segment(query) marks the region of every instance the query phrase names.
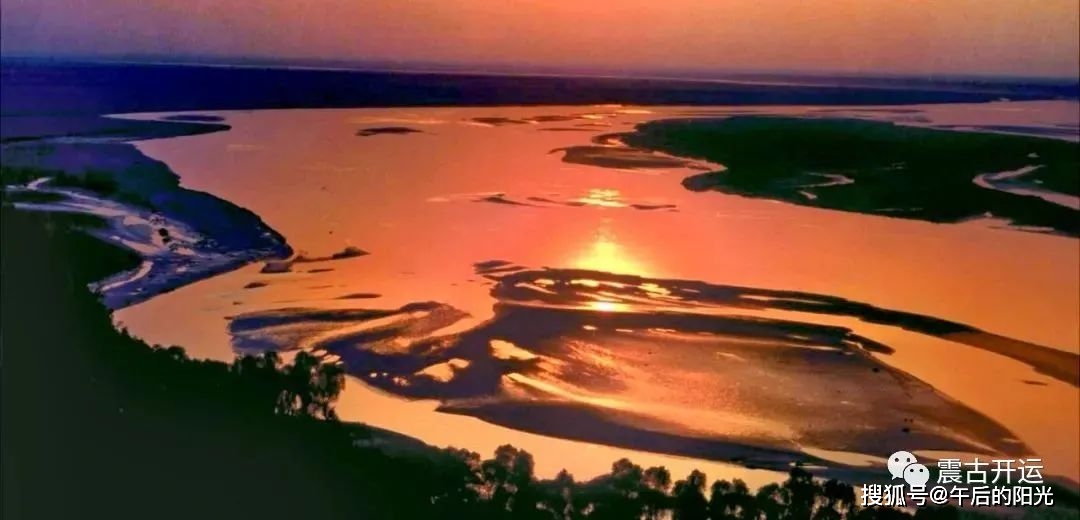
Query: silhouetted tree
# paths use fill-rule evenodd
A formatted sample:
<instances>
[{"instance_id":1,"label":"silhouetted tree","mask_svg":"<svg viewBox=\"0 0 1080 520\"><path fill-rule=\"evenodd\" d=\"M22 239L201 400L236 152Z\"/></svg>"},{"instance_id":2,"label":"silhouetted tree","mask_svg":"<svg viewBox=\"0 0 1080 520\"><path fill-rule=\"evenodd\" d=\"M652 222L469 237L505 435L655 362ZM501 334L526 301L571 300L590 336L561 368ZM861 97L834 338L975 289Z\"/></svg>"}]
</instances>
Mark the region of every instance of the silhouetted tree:
<instances>
[{"instance_id":1,"label":"silhouetted tree","mask_svg":"<svg viewBox=\"0 0 1080 520\"><path fill-rule=\"evenodd\" d=\"M736 520L743 519L748 520L757 518L758 512L754 499L749 493L747 485L741 479L736 479L732 482L721 480L715 481L711 488L709 504L710 519L715 520Z\"/></svg>"},{"instance_id":2,"label":"silhouetted tree","mask_svg":"<svg viewBox=\"0 0 1080 520\"><path fill-rule=\"evenodd\" d=\"M668 493L671 486L671 476L669 471L663 467L651 467L645 470L643 477L643 482L644 486L641 492L641 496L644 507L644 512L647 519L653 520L659 517L662 511L669 507Z\"/></svg>"},{"instance_id":3,"label":"silhouetted tree","mask_svg":"<svg viewBox=\"0 0 1080 520\"><path fill-rule=\"evenodd\" d=\"M241 389L247 397L248 405L257 410L264 410L276 413L286 413L282 406L284 392L286 392L284 375L281 371L281 361L279 355L275 352L271 351L260 355L245 355L235 360L230 368L230 372L242 381Z\"/></svg>"},{"instance_id":4,"label":"silhouetted tree","mask_svg":"<svg viewBox=\"0 0 1080 520\"><path fill-rule=\"evenodd\" d=\"M540 508L548 513L547 518L558 520L569 520L577 517L574 500L576 484L572 475L564 469L558 473L554 479L542 481L537 484Z\"/></svg>"},{"instance_id":5,"label":"silhouetted tree","mask_svg":"<svg viewBox=\"0 0 1080 520\"><path fill-rule=\"evenodd\" d=\"M761 516L764 520L782 520L789 504L789 491L779 484L773 483L762 487L757 492L755 496L755 504Z\"/></svg>"},{"instance_id":6,"label":"silhouetted tree","mask_svg":"<svg viewBox=\"0 0 1080 520\"><path fill-rule=\"evenodd\" d=\"M814 520L838 520L851 517L856 506L855 489L851 486L840 482L835 479L830 479L823 484L821 491L823 496L824 502L814 514Z\"/></svg>"},{"instance_id":7,"label":"silhouetted tree","mask_svg":"<svg viewBox=\"0 0 1080 520\"><path fill-rule=\"evenodd\" d=\"M447 518L475 516L482 503L478 490L482 483L480 472L480 454L463 449L445 448L435 458L431 474L428 476L432 490L430 499L438 516Z\"/></svg>"},{"instance_id":8,"label":"silhouetted tree","mask_svg":"<svg viewBox=\"0 0 1080 520\"><path fill-rule=\"evenodd\" d=\"M584 505L580 511L588 518L594 520L607 520L622 519L633 514L633 507L625 503L626 499L616 487L612 473L598 477L580 486L578 492ZM619 464L617 461L613 466L613 473Z\"/></svg>"},{"instance_id":9,"label":"silhouetted tree","mask_svg":"<svg viewBox=\"0 0 1080 520\"><path fill-rule=\"evenodd\" d=\"M750 492L749 488L743 480L739 479L733 479L732 486L729 496L729 501L735 504L737 517L743 520L758 520L761 513L754 496Z\"/></svg>"},{"instance_id":10,"label":"silhouetted tree","mask_svg":"<svg viewBox=\"0 0 1080 520\"><path fill-rule=\"evenodd\" d=\"M789 477L782 486L787 490L788 499L785 517L791 520L811 520L817 505L817 498L821 495L819 487L810 474L799 466L795 466L789 472Z\"/></svg>"},{"instance_id":11,"label":"silhouetted tree","mask_svg":"<svg viewBox=\"0 0 1080 520\"><path fill-rule=\"evenodd\" d=\"M534 486L534 463L532 454L509 445L503 445L496 449L494 458L481 462L481 472L487 496L497 510L522 514L536 514L537 492Z\"/></svg>"},{"instance_id":12,"label":"silhouetted tree","mask_svg":"<svg viewBox=\"0 0 1080 520\"><path fill-rule=\"evenodd\" d=\"M167 348L163 349L163 351L167 356L170 359L175 362L184 362L189 361L185 350L181 347L173 345Z\"/></svg>"},{"instance_id":13,"label":"silhouetted tree","mask_svg":"<svg viewBox=\"0 0 1080 520\"><path fill-rule=\"evenodd\" d=\"M285 388L279 399L279 411L288 415L297 415L315 418L336 419L332 404L344 386L344 370L340 365L321 363L318 358L304 351L299 351L290 366L285 367L284 376Z\"/></svg>"},{"instance_id":14,"label":"silhouetted tree","mask_svg":"<svg viewBox=\"0 0 1080 520\"><path fill-rule=\"evenodd\" d=\"M607 485L610 489L607 502L604 506L602 511L606 518L640 518L643 514L644 503L642 497L644 472L642 468L624 457L612 464L610 473L605 480Z\"/></svg>"},{"instance_id":15,"label":"silhouetted tree","mask_svg":"<svg viewBox=\"0 0 1080 520\"><path fill-rule=\"evenodd\" d=\"M674 497L673 520L706 520L709 514L708 509L708 502L704 494L707 478L701 471L693 470L686 480L677 481L674 485L673 491Z\"/></svg>"}]
</instances>

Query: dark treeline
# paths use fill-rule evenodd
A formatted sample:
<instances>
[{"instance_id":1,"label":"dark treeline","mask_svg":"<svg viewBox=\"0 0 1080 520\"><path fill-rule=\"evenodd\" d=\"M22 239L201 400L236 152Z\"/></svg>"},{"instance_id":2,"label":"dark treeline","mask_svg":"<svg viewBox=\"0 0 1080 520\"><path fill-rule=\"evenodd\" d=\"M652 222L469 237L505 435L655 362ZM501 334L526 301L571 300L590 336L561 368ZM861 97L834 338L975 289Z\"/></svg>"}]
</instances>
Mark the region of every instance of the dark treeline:
<instances>
[{"instance_id":1,"label":"dark treeline","mask_svg":"<svg viewBox=\"0 0 1080 520\"><path fill-rule=\"evenodd\" d=\"M387 432L337 421L333 405L345 382L342 368L304 353L242 357L230 364L190 359L180 347L151 347L115 327L110 315L85 284L140 262L133 254L95 240L78 230L88 219L17 211L5 204L3 215L2 283L4 518L284 518L450 518L750 520L826 520L892 518L955 518L972 514L949 508L920 508L913 514L890 508L859 508L853 486L832 480L822 483L800 468L792 468L788 480L751 491L743 481L710 480L700 472L675 477L662 467L643 468L626 459L615 462L608 474L583 482L564 471L552 479L537 479L531 454L508 445L497 448L491 459L460 449L435 449Z\"/></svg>"}]
</instances>

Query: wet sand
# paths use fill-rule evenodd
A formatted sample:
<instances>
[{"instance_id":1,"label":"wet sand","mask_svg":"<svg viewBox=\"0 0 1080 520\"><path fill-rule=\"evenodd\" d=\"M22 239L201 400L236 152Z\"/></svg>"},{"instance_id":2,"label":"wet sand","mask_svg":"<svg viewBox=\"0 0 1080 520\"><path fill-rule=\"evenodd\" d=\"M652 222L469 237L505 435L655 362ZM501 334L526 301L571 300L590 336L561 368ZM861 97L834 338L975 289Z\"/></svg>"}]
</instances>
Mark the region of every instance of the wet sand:
<instances>
[{"instance_id":1,"label":"wet sand","mask_svg":"<svg viewBox=\"0 0 1080 520\"><path fill-rule=\"evenodd\" d=\"M233 130L217 134L142 142L141 151L172 166L186 187L208 191L252 210L294 246L321 258L351 245L371 255L316 263L306 272L260 273L261 264L187 286L116 314L130 331L153 342L185 345L193 356L228 358L239 349L308 347L343 359L355 375L339 407L340 415L440 443L486 452L507 441L535 453L540 474L552 474L566 463L579 478L604 471L619 452L641 463L712 467L711 476L746 476L735 464L779 468L794 455L818 465L849 470L896 449L1004 454L1035 452L1047 460L1047 473L1077 479L1077 417L1060 411L1080 409L1075 377L1080 287L1076 239L1008 230L992 218L947 225L823 210L723 194L688 192L679 183L700 170L673 162L646 169L568 163L552 151L590 143L591 138L686 109L557 108L321 110L221 113ZM357 140L356 129L392 123L426 130L423 134ZM951 125L966 108L935 107L919 113L927 121L943 113ZM568 118L588 122L593 133L542 131L545 126L566 127ZM703 288L748 290L735 300L706 299ZM664 301L643 288L686 291L678 302ZM860 117L909 118L911 113L865 112ZM637 276L638 293L626 293L627 281L611 273ZM559 437L623 446L589 448ZM810 407L821 420L809 420L794 404ZM258 280L269 284L254 292L241 287ZM543 302L550 291L573 299ZM539 335L528 327L535 322L551 327ZM340 298L349 294L379 295L370 299ZM805 113L809 107L766 111ZM566 462L570 448L583 455Z\"/></svg>"}]
</instances>

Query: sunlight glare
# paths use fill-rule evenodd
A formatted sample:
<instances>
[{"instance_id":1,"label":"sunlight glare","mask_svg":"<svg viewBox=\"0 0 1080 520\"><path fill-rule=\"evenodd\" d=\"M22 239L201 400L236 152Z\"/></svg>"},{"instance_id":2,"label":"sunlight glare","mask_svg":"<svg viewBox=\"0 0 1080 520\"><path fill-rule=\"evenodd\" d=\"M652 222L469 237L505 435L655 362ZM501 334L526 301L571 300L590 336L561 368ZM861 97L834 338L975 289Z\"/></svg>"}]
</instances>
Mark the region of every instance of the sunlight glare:
<instances>
[{"instance_id":1,"label":"sunlight glare","mask_svg":"<svg viewBox=\"0 0 1080 520\"><path fill-rule=\"evenodd\" d=\"M608 301L596 301L587 303L589 309L602 312L619 312L628 310L629 308L626 304Z\"/></svg>"},{"instance_id":2,"label":"sunlight glare","mask_svg":"<svg viewBox=\"0 0 1080 520\"><path fill-rule=\"evenodd\" d=\"M595 239L590 245L587 250L574 261L573 265L578 268L620 274L648 275L645 268L639 261L631 256L616 240L613 234L602 229L597 234Z\"/></svg>"}]
</instances>

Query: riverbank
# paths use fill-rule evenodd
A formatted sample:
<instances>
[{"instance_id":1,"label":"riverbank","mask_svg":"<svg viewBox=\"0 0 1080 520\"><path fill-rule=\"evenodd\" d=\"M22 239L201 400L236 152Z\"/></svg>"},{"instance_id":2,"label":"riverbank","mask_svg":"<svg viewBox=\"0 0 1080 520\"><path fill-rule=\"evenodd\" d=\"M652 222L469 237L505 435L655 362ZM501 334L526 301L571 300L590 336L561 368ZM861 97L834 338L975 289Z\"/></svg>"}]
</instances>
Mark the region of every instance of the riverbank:
<instances>
[{"instance_id":1,"label":"riverbank","mask_svg":"<svg viewBox=\"0 0 1080 520\"><path fill-rule=\"evenodd\" d=\"M94 231L96 237L136 252L145 260L140 266L94 283L109 308L120 309L188 284L260 260L289 257L293 252L282 237L263 223L257 215L220 198L183 187L169 167L142 154L131 142L142 140L218 132L230 128L213 119L142 121L87 116L71 118L5 118L5 142L1 144L0 178L19 209L76 213L104 218L105 226Z\"/></svg>"},{"instance_id":2,"label":"riverbank","mask_svg":"<svg viewBox=\"0 0 1080 520\"><path fill-rule=\"evenodd\" d=\"M106 308L87 290L87 284L138 265L139 257L81 232L93 219L57 214L31 214L4 207L3 212L2 290L4 518L132 518L253 517L257 518L391 516L409 502L396 503L386 491L371 487L379 478L355 478L335 461L335 436L320 425L246 409L224 388L214 387L223 380L212 364L186 363L115 330Z\"/></svg>"}]
</instances>

